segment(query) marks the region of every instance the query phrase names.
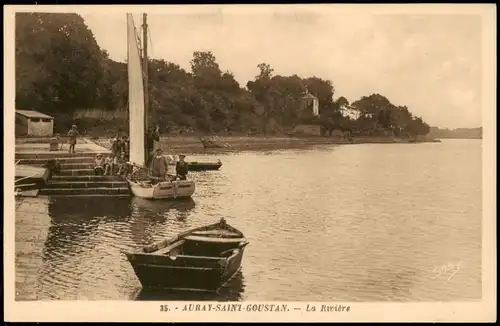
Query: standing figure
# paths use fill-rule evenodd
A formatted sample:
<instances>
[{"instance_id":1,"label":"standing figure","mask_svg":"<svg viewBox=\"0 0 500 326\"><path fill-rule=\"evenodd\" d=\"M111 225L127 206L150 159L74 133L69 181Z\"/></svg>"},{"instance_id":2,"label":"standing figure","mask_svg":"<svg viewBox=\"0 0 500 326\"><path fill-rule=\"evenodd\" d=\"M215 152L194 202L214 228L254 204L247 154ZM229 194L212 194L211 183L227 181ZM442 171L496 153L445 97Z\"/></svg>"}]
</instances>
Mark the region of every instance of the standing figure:
<instances>
[{"instance_id":1,"label":"standing figure","mask_svg":"<svg viewBox=\"0 0 500 326\"><path fill-rule=\"evenodd\" d=\"M155 141L160 141L159 134L159 126L157 126L155 131L151 128L149 128L146 137L146 149L148 156L148 160L145 164L150 165L151 160L154 155L154 149Z\"/></svg>"},{"instance_id":2,"label":"standing figure","mask_svg":"<svg viewBox=\"0 0 500 326\"><path fill-rule=\"evenodd\" d=\"M117 167L119 164L119 162L118 162L121 156L122 148L121 142L119 136L118 138L118 134L114 139L113 141L111 150L112 152L113 161L111 169L111 175L113 175L116 166Z\"/></svg>"},{"instance_id":3,"label":"standing figure","mask_svg":"<svg viewBox=\"0 0 500 326\"><path fill-rule=\"evenodd\" d=\"M123 135L121 144L122 148L122 151L125 155L125 160L127 160L127 162L130 158L130 142L128 138L128 136L124 136Z\"/></svg>"},{"instance_id":4,"label":"standing figure","mask_svg":"<svg viewBox=\"0 0 500 326\"><path fill-rule=\"evenodd\" d=\"M75 153L75 146L77 141L77 137L79 134L78 130L77 132L77 127L76 125L72 125L72 126L68 133L69 141L69 153Z\"/></svg>"},{"instance_id":5,"label":"standing figure","mask_svg":"<svg viewBox=\"0 0 500 326\"><path fill-rule=\"evenodd\" d=\"M168 170L168 163L166 158L162 155L162 151L160 147L156 149L156 154L151 160L150 168L149 170L151 175L155 181L163 181L166 179L166 175Z\"/></svg>"},{"instance_id":6,"label":"standing figure","mask_svg":"<svg viewBox=\"0 0 500 326\"><path fill-rule=\"evenodd\" d=\"M187 179L188 169L188 164L184 161L185 155L181 155L183 154L179 155L179 160L176 164L176 171L177 177L181 180L185 180Z\"/></svg>"}]
</instances>

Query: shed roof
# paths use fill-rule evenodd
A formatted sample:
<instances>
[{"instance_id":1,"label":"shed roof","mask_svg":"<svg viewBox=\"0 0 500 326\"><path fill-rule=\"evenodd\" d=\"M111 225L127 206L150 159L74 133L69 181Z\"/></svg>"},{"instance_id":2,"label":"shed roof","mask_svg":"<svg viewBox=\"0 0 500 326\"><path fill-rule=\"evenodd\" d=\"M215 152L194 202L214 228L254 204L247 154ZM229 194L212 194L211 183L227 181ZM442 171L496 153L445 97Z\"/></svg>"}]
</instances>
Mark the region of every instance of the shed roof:
<instances>
[{"instance_id":1,"label":"shed roof","mask_svg":"<svg viewBox=\"0 0 500 326\"><path fill-rule=\"evenodd\" d=\"M39 118L52 119L54 118L50 116L37 111L31 110L16 110L16 114L19 114L26 117L31 118Z\"/></svg>"}]
</instances>

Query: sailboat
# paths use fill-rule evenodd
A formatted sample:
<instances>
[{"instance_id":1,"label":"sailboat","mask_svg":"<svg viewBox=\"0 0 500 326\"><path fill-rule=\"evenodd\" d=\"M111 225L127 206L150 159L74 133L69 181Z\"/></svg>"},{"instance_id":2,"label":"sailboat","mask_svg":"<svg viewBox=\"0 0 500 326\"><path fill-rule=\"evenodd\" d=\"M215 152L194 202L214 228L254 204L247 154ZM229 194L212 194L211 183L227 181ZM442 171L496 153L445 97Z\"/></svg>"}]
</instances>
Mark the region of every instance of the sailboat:
<instances>
[{"instance_id":1,"label":"sailboat","mask_svg":"<svg viewBox=\"0 0 500 326\"><path fill-rule=\"evenodd\" d=\"M148 112L147 104L148 102L147 93L144 88L147 83L147 33L146 14L143 15L145 36L143 39L144 45L144 66L141 65L141 58L137 41L137 36L132 14L127 14L128 72L129 98L130 151L129 163L134 167L134 171L127 177L128 186L132 195L138 197L149 199L178 199L191 197L195 191L195 183L190 180L178 180L174 177L170 176L170 180L162 180L157 183L151 182L152 178L144 173L138 173L141 171L147 171L146 165L147 161L147 153L145 143L145 135Z\"/></svg>"}]
</instances>

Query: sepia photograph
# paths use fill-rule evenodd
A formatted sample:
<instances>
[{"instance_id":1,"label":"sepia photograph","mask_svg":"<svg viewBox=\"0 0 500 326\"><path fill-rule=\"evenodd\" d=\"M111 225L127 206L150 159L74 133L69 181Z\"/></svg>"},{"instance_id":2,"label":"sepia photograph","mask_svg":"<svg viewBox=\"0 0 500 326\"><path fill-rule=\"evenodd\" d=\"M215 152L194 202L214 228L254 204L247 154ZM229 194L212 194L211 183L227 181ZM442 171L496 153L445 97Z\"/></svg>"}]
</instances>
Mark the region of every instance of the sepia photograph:
<instances>
[{"instance_id":1,"label":"sepia photograph","mask_svg":"<svg viewBox=\"0 0 500 326\"><path fill-rule=\"evenodd\" d=\"M91 310L95 321L210 320L336 321L341 320L496 321L496 149L496 18L494 5L308 5L4 6L4 138L5 310L11 321L82 320Z\"/></svg>"}]
</instances>

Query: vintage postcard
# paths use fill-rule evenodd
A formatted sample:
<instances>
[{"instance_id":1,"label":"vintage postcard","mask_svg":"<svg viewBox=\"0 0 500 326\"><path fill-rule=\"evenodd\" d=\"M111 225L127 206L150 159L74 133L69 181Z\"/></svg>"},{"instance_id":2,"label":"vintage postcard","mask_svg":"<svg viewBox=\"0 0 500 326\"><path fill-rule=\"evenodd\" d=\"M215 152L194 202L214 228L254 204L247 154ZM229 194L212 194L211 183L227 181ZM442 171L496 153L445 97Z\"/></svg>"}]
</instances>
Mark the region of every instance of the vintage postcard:
<instances>
[{"instance_id":1,"label":"vintage postcard","mask_svg":"<svg viewBox=\"0 0 500 326\"><path fill-rule=\"evenodd\" d=\"M269 321L273 322L296 321L496 321L496 13L494 5L475 4L363 5L310 4L306 5L4 6L4 172L7 180L4 186L4 308L6 321Z\"/></svg>"}]
</instances>

